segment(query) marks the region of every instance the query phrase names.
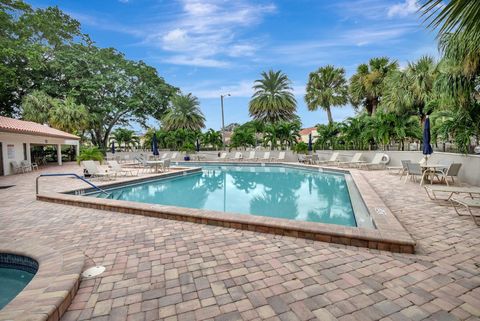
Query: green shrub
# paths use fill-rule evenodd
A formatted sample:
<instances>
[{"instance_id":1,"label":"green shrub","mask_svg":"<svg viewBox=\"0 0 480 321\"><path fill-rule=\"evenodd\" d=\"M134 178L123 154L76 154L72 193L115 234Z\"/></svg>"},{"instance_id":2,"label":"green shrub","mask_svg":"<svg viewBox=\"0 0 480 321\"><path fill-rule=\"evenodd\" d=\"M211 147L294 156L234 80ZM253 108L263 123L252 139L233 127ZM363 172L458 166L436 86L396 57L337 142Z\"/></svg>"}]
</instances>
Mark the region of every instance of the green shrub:
<instances>
[{"instance_id":1,"label":"green shrub","mask_svg":"<svg viewBox=\"0 0 480 321\"><path fill-rule=\"evenodd\" d=\"M82 161L88 160L92 160L102 162L104 158L104 156L101 150L97 147L88 147L90 148L85 148L81 150L79 155L77 158L77 162L79 163Z\"/></svg>"},{"instance_id":2,"label":"green shrub","mask_svg":"<svg viewBox=\"0 0 480 321\"><path fill-rule=\"evenodd\" d=\"M308 151L308 144L307 144L304 142L298 142L293 148L294 151L299 154L306 154Z\"/></svg>"}]
</instances>

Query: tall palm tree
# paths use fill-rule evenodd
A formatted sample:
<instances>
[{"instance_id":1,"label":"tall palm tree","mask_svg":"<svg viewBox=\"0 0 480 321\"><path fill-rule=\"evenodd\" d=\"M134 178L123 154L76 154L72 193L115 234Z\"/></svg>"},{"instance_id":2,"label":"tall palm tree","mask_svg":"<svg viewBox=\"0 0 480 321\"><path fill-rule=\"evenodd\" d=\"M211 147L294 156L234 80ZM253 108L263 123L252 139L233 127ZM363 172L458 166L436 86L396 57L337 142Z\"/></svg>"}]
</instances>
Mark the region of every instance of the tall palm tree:
<instances>
[{"instance_id":1,"label":"tall palm tree","mask_svg":"<svg viewBox=\"0 0 480 321\"><path fill-rule=\"evenodd\" d=\"M267 72L261 72L262 79L255 80L253 88L255 92L250 100L249 107L250 116L265 123L272 123L280 121L290 121L294 118L296 110L296 102L290 80L289 81L288 76L280 71L275 71L271 70Z\"/></svg>"},{"instance_id":2,"label":"tall palm tree","mask_svg":"<svg viewBox=\"0 0 480 321\"><path fill-rule=\"evenodd\" d=\"M175 130L179 129L194 130L199 130L205 127L205 118L200 109L198 98L189 93L188 95L181 94L174 96L171 100L171 105L163 117L162 122L166 130Z\"/></svg>"},{"instance_id":3,"label":"tall palm tree","mask_svg":"<svg viewBox=\"0 0 480 321\"><path fill-rule=\"evenodd\" d=\"M345 78L345 72L344 68L336 68L330 64L324 67L320 67L317 71L310 73L306 89L305 100L310 111L315 111L320 107L327 112L328 120L330 124L334 122L331 113L331 107L336 106L344 106L348 101L348 91L347 82Z\"/></svg>"},{"instance_id":4,"label":"tall palm tree","mask_svg":"<svg viewBox=\"0 0 480 321\"><path fill-rule=\"evenodd\" d=\"M386 77L384 87L382 99L380 105L390 111L401 115L405 113L412 115L418 115L423 119L424 115L430 111L425 110L428 103L431 101L435 80L438 74L437 69L437 65L434 59L428 56L424 56L414 62L409 62L408 66L405 71L400 70L396 70L392 72Z\"/></svg>"},{"instance_id":5,"label":"tall palm tree","mask_svg":"<svg viewBox=\"0 0 480 321\"><path fill-rule=\"evenodd\" d=\"M349 91L351 104L355 107L361 106L365 108L369 115L375 114L378 105L383 95L384 81L387 75L398 68L398 63L395 61L390 61L390 59L386 57L382 57L378 58L371 58L368 64L362 64L357 67L357 71L350 79Z\"/></svg>"}]
</instances>

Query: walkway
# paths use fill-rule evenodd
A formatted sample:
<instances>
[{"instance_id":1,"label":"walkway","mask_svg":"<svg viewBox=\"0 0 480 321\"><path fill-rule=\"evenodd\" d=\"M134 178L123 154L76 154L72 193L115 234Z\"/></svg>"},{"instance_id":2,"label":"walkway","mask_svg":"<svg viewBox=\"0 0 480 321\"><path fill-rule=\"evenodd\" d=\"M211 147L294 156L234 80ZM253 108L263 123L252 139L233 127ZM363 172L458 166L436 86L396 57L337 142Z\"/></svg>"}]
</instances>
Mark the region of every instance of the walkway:
<instances>
[{"instance_id":1,"label":"walkway","mask_svg":"<svg viewBox=\"0 0 480 321\"><path fill-rule=\"evenodd\" d=\"M432 203L417 184L400 182L398 177L372 171L363 174L418 243L418 253L414 255L396 254L230 229L39 202L34 199L35 173L0 178L0 185L17 185L0 191L0 233L2 237L29 239L57 248L76 246L98 263L107 266L107 272L98 278L82 281L77 295L62 320L263 320L480 320L480 230L469 217L458 217L451 208ZM76 184L69 178L54 179L56 189L72 188ZM61 171L80 170L77 165L66 165ZM87 265L94 264L87 259Z\"/></svg>"}]
</instances>

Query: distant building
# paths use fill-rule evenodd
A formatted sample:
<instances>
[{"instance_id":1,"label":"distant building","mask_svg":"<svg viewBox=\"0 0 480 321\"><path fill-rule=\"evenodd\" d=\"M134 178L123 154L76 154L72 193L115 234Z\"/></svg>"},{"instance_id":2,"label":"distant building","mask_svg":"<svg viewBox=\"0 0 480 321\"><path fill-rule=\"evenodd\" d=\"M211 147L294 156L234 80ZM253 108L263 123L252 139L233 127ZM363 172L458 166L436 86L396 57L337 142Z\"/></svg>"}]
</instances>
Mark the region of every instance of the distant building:
<instances>
[{"instance_id":1,"label":"distant building","mask_svg":"<svg viewBox=\"0 0 480 321\"><path fill-rule=\"evenodd\" d=\"M299 133L301 137L300 137L299 141L301 141L307 143L308 143L309 139L309 134L313 135L312 136L312 141L313 143L318 135L317 128L315 127L311 127L309 128L305 128L301 130L300 131Z\"/></svg>"},{"instance_id":2,"label":"distant building","mask_svg":"<svg viewBox=\"0 0 480 321\"><path fill-rule=\"evenodd\" d=\"M74 154L78 155L79 151L79 143L80 137L72 134L49 127L49 126L29 121L24 121L16 119L0 116L0 176L13 174L13 164L25 161L32 163L36 162L34 151L48 146L52 146L56 149L58 165L62 165L62 146L74 146Z\"/></svg>"}]
</instances>

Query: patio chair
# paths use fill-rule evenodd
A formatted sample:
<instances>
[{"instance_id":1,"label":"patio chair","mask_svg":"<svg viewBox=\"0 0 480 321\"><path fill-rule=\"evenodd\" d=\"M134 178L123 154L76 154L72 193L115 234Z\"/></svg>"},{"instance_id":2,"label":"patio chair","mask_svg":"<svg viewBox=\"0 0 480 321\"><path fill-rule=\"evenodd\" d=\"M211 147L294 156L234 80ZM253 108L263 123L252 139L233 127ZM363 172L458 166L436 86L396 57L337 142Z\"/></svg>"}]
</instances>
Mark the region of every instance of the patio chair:
<instances>
[{"instance_id":1,"label":"patio chair","mask_svg":"<svg viewBox=\"0 0 480 321\"><path fill-rule=\"evenodd\" d=\"M113 172L117 175L124 176L138 176L138 171L136 171L132 169L128 169L124 168L115 160L116 161L107 161L108 166L110 167Z\"/></svg>"},{"instance_id":2,"label":"patio chair","mask_svg":"<svg viewBox=\"0 0 480 321\"><path fill-rule=\"evenodd\" d=\"M251 151L250 150L249 155L246 159L245 157L245 160L250 160L248 161L252 160L250 161L256 160L255 153L257 152L253 151Z\"/></svg>"},{"instance_id":3,"label":"patio chair","mask_svg":"<svg viewBox=\"0 0 480 321\"><path fill-rule=\"evenodd\" d=\"M163 160L167 159L168 157L168 153L164 153L160 159Z\"/></svg>"},{"instance_id":4,"label":"patio chair","mask_svg":"<svg viewBox=\"0 0 480 321\"><path fill-rule=\"evenodd\" d=\"M222 160L226 160L227 156L227 153L226 152L222 152L220 155L220 159Z\"/></svg>"},{"instance_id":5,"label":"patio chair","mask_svg":"<svg viewBox=\"0 0 480 321\"><path fill-rule=\"evenodd\" d=\"M456 186L434 185L425 185L424 187L428 197L432 200L443 200L448 201L454 194L456 195L463 194L467 195L472 198L476 197L480 197L480 187L464 187ZM439 197L437 193L447 193L447 197Z\"/></svg>"},{"instance_id":6,"label":"patio chair","mask_svg":"<svg viewBox=\"0 0 480 321\"><path fill-rule=\"evenodd\" d=\"M95 162L91 160L86 160L88 161L82 161L82 165L91 176L91 178L95 178L114 179L116 174L111 172L111 171L100 169Z\"/></svg>"},{"instance_id":7,"label":"patio chair","mask_svg":"<svg viewBox=\"0 0 480 321\"><path fill-rule=\"evenodd\" d=\"M451 163L448 168L445 169L440 171L436 171L435 173L439 176L441 181L445 181L448 186L449 184L448 178L451 178L453 184L455 183L454 178L454 177L458 177L459 172L462 165L462 163Z\"/></svg>"},{"instance_id":8,"label":"patio chair","mask_svg":"<svg viewBox=\"0 0 480 321\"><path fill-rule=\"evenodd\" d=\"M409 163L411 163L411 160L401 160L401 166L388 166L387 169L391 174L399 174L401 179L405 174L407 170L406 164Z\"/></svg>"},{"instance_id":9,"label":"patio chair","mask_svg":"<svg viewBox=\"0 0 480 321\"><path fill-rule=\"evenodd\" d=\"M376 153L374 157L370 163L363 163L359 164L358 168L363 169L369 169L367 170L374 169L383 169L387 166L384 165L386 164L382 162L384 155L383 153Z\"/></svg>"},{"instance_id":10,"label":"patio chair","mask_svg":"<svg viewBox=\"0 0 480 321\"><path fill-rule=\"evenodd\" d=\"M319 160L314 163L315 164L329 164L337 162L339 154L339 152L333 152L330 158L331 159L325 160ZM313 156L314 156L317 154L315 154L311 156L313 160ZM317 157L318 159L318 154Z\"/></svg>"},{"instance_id":11,"label":"patio chair","mask_svg":"<svg viewBox=\"0 0 480 321\"><path fill-rule=\"evenodd\" d=\"M419 163L408 163L406 164L407 168L407 173L406 178L404 182L406 183L408 179L409 178L415 182L416 182L417 175L421 177L421 184L423 183L424 177L426 173L426 172L423 171Z\"/></svg>"},{"instance_id":12,"label":"patio chair","mask_svg":"<svg viewBox=\"0 0 480 321\"><path fill-rule=\"evenodd\" d=\"M20 162L20 165L26 169L28 171L38 170L38 165L35 163L30 163L30 161L26 160L24 160Z\"/></svg>"},{"instance_id":13,"label":"patio chair","mask_svg":"<svg viewBox=\"0 0 480 321\"><path fill-rule=\"evenodd\" d=\"M173 160L177 158L178 152L174 152L171 156L170 159Z\"/></svg>"},{"instance_id":14,"label":"patio chair","mask_svg":"<svg viewBox=\"0 0 480 321\"><path fill-rule=\"evenodd\" d=\"M364 163L366 162L361 160L362 154L363 153L355 153L352 157L350 161L335 162L337 163L335 164L340 167L355 167L362 163Z\"/></svg>"},{"instance_id":15,"label":"patio chair","mask_svg":"<svg viewBox=\"0 0 480 321\"><path fill-rule=\"evenodd\" d=\"M263 158L260 159L263 161L270 161L271 157L270 156L270 151L266 151L268 152L264 152Z\"/></svg>"},{"instance_id":16,"label":"patio chair","mask_svg":"<svg viewBox=\"0 0 480 321\"><path fill-rule=\"evenodd\" d=\"M302 154L298 154L297 156L298 162L302 163L306 163L307 162L306 155Z\"/></svg>"},{"instance_id":17,"label":"patio chair","mask_svg":"<svg viewBox=\"0 0 480 321\"><path fill-rule=\"evenodd\" d=\"M21 173L25 173L26 170L27 169L20 165L19 165L17 161L11 161L10 164L12 168L14 173L17 174Z\"/></svg>"},{"instance_id":18,"label":"patio chair","mask_svg":"<svg viewBox=\"0 0 480 321\"><path fill-rule=\"evenodd\" d=\"M457 215L461 216L470 215L477 226L480 226L480 216L479 214L475 214L472 212L472 208L480 209L480 198L471 198L473 199L465 198L451 198L450 201ZM459 208L463 206L466 210L467 210L468 214L464 214L459 211Z\"/></svg>"},{"instance_id":19,"label":"patio chair","mask_svg":"<svg viewBox=\"0 0 480 321\"><path fill-rule=\"evenodd\" d=\"M164 160L162 167L162 171L167 172L168 172L170 168L171 160L169 159L165 159L167 160Z\"/></svg>"}]
</instances>

